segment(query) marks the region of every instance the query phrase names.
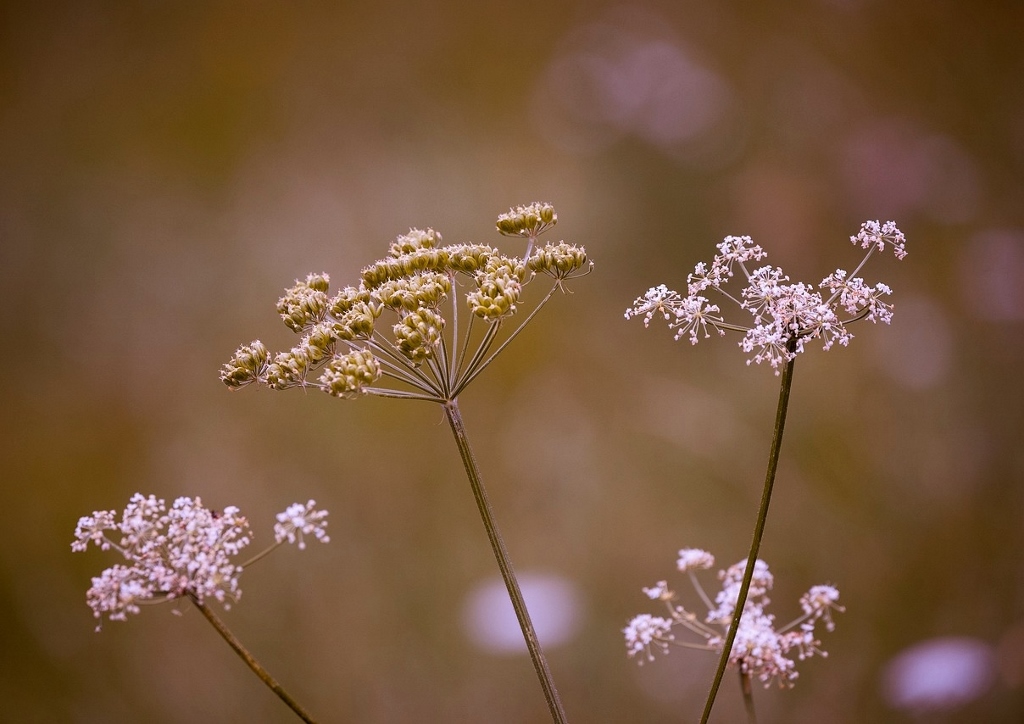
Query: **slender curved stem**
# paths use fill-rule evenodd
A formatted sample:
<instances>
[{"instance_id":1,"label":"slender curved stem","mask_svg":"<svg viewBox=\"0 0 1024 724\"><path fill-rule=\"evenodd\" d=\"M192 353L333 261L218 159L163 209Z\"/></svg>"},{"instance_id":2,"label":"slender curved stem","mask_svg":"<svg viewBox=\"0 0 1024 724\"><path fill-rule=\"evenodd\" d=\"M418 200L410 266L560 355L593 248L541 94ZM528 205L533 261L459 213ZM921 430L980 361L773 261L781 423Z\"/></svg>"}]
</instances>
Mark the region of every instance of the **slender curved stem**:
<instances>
[{"instance_id":1,"label":"slender curved stem","mask_svg":"<svg viewBox=\"0 0 1024 724\"><path fill-rule=\"evenodd\" d=\"M552 721L558 724L564 724L567 720L549 668L531 620L509 557L495 520L474 456L470 447L456 398L444 403L445 414L452 430L464 464L484 526L518 620L552 717Z\"/></svg>"},{"instance_id":2,"label":"slender curved stem","mask_svg":"<svg viewBox=\"0 0 1024 724\"><path fill-rule=\"evenodd\" d=\"M256 675L290 708L307 724L316 724L311 715L283 689L280 685L257 661L210 608L196 598L190 595L192 602Z\"/></svg>"},{"instance_id":3,"label":"slender curved stem","mask_svg":"<svg viewBox=\"0 0 1024 724\"><path fill-rule=\"evenodd\" d=\"M765 481L748 557L742 582L728 634L723 646L717 670L702 715L701 724L707 724L732 650L752 579L755 564L763 535L776 474L792 384L793 371L795 359L791 358L783 369L774 433L770 450ZM797 340L790 340L786 348L792 355Z\"/></svg>"}]
</instances>

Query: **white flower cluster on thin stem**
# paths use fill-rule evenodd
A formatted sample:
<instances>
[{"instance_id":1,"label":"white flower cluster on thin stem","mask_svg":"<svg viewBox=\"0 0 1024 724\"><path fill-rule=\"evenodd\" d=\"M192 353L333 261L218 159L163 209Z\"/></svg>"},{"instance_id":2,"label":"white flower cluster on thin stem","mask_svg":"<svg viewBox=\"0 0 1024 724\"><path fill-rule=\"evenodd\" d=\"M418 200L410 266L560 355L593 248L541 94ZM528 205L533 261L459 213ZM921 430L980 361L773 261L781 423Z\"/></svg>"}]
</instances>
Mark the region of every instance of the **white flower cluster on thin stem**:
<instances>
[{"instance_id":1,"label":"white flower cluster on thin stem","mask_svg":"<svg viewBox=\"0 0 1024 724\"><path fill-rule=\"evenodd\" d=\"M782 627L775 626L775 616L766 612L774 579L766 563L758 559L738 632L730 655L729 666L739 669L744 676L757 678L767 686L774 681L784 687L792 686L797 678L796 662L814 655L827 656L815 634L816 624L821 620L828 631L834 630L832 612L845 610L837 603L840 594L835 587L827 585L813 586L799 601L804 614ZM746 562L741 561L718 574L723 586L711 601L694 572L714 566L714 557L701 549L684 549L679 551L677 568L688 575L698 596L708 612L702 617L677 602L677 596L664 580L642 590L650 599L662 601L667 609L667 616L641 614L632 619L623 630L628 657L638 657L639 663L653 661L655 652L667 653L672 645L720 652L733 616ZM674 630L679 628L687 629L696 641L677 640Z\"/></svg>"},{"instance_id":2,"label":"white flower cluster on thin stem","mask_svg":"<svg viewBox=\"0 0 1024 724\"><path fill-rule=\"evenodd\" d=\"M279 544L285 541L289 543L297 543L299 549L305 549L306 545L304 537L311 535L325 543L330 540L325 531L327 511L316 509L314 500L309 500L305 505L295 503L289 506L284 512L277 514L277 522L274 527L275 539Z\"/></svg>"},{"instance_id":3,"label":"white flower cluster on thin stem","mask_svg":"<svg viewBox=\"0 0 1024 724\"><path fill-rule=\"evenodd\" d=\"M313 500L305 505L296 503L278 516L279 522L275 528L278 543L244 564L236 564L233 559L252 542L248 522L237 507L230 506L221 511L206 509L199 498L180 497L168 508L164 500L135 493L118 520L116 511L97 511L78 520L72 551L85 551L91 542L102 550L115 549L129 564L116 564L92 579L92 586L87 593L87 601L97 619L106 614L110 620L126 620L128 614L139 614L140 605L188 597L201 604L210 597L228 607L240 598L239 577L245 567L285 541L294 542L298 536L300 548L304 546L302 535L311 535L327 543L325 531L327 512L315 509Z\"/></svg>"},{"instance_id":4,"label":"white flower cluster on thin stem","mask_svg":"<svg viewBox=\"0 0 1024 724\"><path fill-rule=\"evenodd\" d=\"M780 268L769 266L747 267L766 258L767 253L748 236L728 236L717 247L719 251L710 264L698 263L687 279L687 295L683 296L664 285L652 287L626 311L625 318L643 317L646 327L656 315L664 318L675 331L676 340L686 336L692 344L710 336L710 328L724 336L726 329L745 333L739 345L749 356L747 364L768 362L779 375L779 367L803 351L810 340L821 340L823 349L828 350L836 343L846 346L853 337L846 326L861 319L889 324L893 307L882 299L892 293L886 284L868 285L857 275L874 252L891 247L897 259L906 257L905 238L894 222L866 221L851 241L868 252L852 273L839 269L825 277L819 285L792 283ZM710 289L716 291L750 314L753 320L747 325L726 322L719 307L703 295ZM748 285L735 296L724 288L737 268L743 273Z\"/></svg>"}]
</instances>

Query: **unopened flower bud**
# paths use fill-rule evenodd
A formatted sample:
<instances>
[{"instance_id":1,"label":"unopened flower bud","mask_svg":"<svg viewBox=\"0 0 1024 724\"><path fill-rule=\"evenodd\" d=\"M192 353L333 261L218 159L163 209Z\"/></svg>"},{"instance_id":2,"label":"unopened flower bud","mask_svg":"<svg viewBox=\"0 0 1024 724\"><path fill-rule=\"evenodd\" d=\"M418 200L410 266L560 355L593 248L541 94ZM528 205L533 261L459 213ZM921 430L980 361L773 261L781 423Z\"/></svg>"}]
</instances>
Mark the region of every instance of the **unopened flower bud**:
<instances>
[{"instance_id":1,"label":"unopened flower bud","mask_svg":"<svg viewBox=\"0 0 1024 724\"><path fill-rule=\"evenodd\" d=\"M546 273L557 279L565 279L587 264L588 260L585 248L568 244L563 241L556 244L547 244L542 248L536 250L529 260L529 268L534 271Z\"/></svg>"},{"instance_id":2,"label":"unopened flower bud","mask_svg":"<svg viewBox=\"0 0 1024 724\"><path fill-rule=\"evenodd\" d=\"M557 217L552 204L535 202L529 205L512 208L508 213L499 215L496 224L497 229L501 234L509 236L521 236L534 238L545 231L557 222Z\"/></svg>"},{"instance_id":3,"label":"unopened flower bud","mask_svg":"<svg viewBox=\"0 0 1024 724\"><path fill-rule=\"evenodd\" d=\"M375 320L381 313L382 307L378 304L359 302L341 316L333 326L333 330L339 339L349 341L359 338L367 338L372 334Z\"/></svg>"},{"instance_id":4,"label":"unopened flower bud","mask_svg":"<svg viewBox=\"0 0 1024 724\"><path fill-rule=\"evenodd\" d=\"M462 244L449 247L449 267L454 271L472 274L484 268L491 256L495 255L499 252L494 248L487 245L475 244Z\"/></svg>"},{"instance_id":5,"label":"unopened flower bud","mask_svg":"<svg viewBox=\"0 0 1024 724\"><path fill-rule=\"evenodd\" d=\"M381 373L379 364L369 350L355 350L347 354L334 358L327 366L319 379L323 386L324 390L333 396L351 398L361 393L366 385L370 385L380 377Z\"/></svg>"},{"instance_id":6,"label":"unopened flower bud","mask_svg":"<svg viewBox=\"0 0 1024 724\"><path fill-rule=\"evenodd\" d=\"M442 238L441 234L429 228L427 230L411 229L408 234L398 236L394 242L389 246L389 255L393 257L399 257L417 250L427 248L434 248L441 242Z\"/></svg>"},{"instance_id":7,"label":"unopened flower bud","mask_svg":"<svg viewBox=\"0 0 1024 724\"><path fill-rule=\"evenodd\" d=\"M277 310L288 327L296 332L301 332L309 326L322 320L329 306L327 291L329 287L329 278L327 274L309 274L305 281L297 281L294 286L286 290L285 295L278 301Z\"/></svg>"},{"instance_id":8,"label":"unopened flower bud","mask_svg":"<svg viewBox=\"0 0 1024 724\"><path fill-rule=\"evenodd\" d=\"M445 320L438 313L431 309L421 308L405 316L393 329L399 349L411 361L415 364L419 364L433 355L435 347L440 343Z\"/></svg>"},{"instance_id":9,"label":"unopened flower bud","mask_svg":"<svg viewBox=\"0 0 1024 724\"><path fill-rule=\"evenodd\" d=\"M230 361L223 366L220 377L223 382L230 387L241 387L258 380L265 370L268 359L268 350L260 340L254 340L251 344L240 347L232 357Z\"/></svg>"},{"instance_id":10,"label":"unopened flower bud","mask_svg":"<svg viewBox=\"0 0 1024 724\"><path fill-rule=\"evenodd\" d=\"M494 321L514 313L522 288L521 278L524 270L521 265L497 265L493 271L479 273L476 278L478 289L466 295L467 301L473 313L487 321Z\"/></svg>"},{"instance_id":11,"label":"unopened flower bud","mask_svg":"<svg viewBox=\"0 0 1024 724\"><path fill-rule=\"evenodd\" d=\"M268 386L274 389L286 389L304 383L306 374L313 362L310 353L310 348L304 345L300 345L287 352L279 353L267 368L266 379Z\"/></svg>"}]
</instances>

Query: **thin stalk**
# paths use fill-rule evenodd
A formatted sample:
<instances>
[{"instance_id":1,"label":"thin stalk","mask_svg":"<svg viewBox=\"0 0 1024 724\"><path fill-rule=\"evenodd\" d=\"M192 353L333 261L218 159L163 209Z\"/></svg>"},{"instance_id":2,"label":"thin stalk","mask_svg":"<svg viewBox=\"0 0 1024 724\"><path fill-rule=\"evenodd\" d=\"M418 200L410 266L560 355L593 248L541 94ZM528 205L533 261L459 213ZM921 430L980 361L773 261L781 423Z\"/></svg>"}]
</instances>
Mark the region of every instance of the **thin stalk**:
<instances>
[{"instance_id":1,"label":"thin stalk","mask_svg":"<svg viewBox=\"0 0 1024 724\"><path fill-rule=\"evenodd\" d=\"M480 363L479 358L482 357L479 350L461 378L458 386L454 392L454 396L458 395L482 370L486 368L525 327L550 299L558 286L556 283L527 317L484 362ZM492 340L488 340L488 349L490 344Z\"/></svg>"},{"instance_id":2,"label":"thin stalk","mask_svg":"<svg viewBox=\"0 0 1024 724\"><path fill-rule=\"evenodd\" d=\"M457 362L453 367L453 381L452 386L455 387L455 382L462 373L464 366L466 356L470 342L474 329L475 320L477 319L476 315L471 313L469 317L465 334L465 339L459 352Z\"/></svg>"},{"instance_id":3,"label":"thin stalk","mask_svg":"<svg viewBox=\"0 0 1024 724\"><path fill-rule=\"evenodd\" d=\"M256 554L245 562L239 565L238 567L244 569L252 565L266 556L275 550L283 544L283 542L276 542L259 553Z\"/></svg>"},{"instance_id":4,"label":"thin stalk","mask_svg":"<svg viewBox=\"0 0 1024 724\"><path fill-rule=\"evenodd\" d=\"M310 714L283 689L280 685L259 663L245 648L220 619L213 612L210 608L193 596L189 596L193 603L231 647L243 660L256 675L290 708L307 724L315 724L315 721Z\"/></svg>"},{"instance_id":5,"label":"thin stalk","mask_svg":"<svg viewBox=\"0 0 1024 724\"><path fill-rule=\"evenodd\" d=\"M455 273L449 273L450 282L452 291L451 295L452 305L451 346L451 356L448 365L448 372L449 374L447 386L449 390L454 386L458 370L459 359L457 359L458 353L458 294L455 293L456 285Z\"/></svg>"},{"instance_id":6,"label":"thin stalk","mask_svg":"<svg viewBox=\"0 0 1024 724\"><path fill-rule=\"evenodd\" d=\"M396 390L385 388L366 387L362 390L367 394L383 397L402 399L406 399L421 400L440 403L444 403L444 398L434 395L428 395L420 394L403 390Z\"/></svg>"},{"instance_id":7,"label":"thin stalk","mask_svg":"<svg viewBox=\"0 0 1024 724\"><path fill-rule=\"evenodd\" d=\"M429 392L438 392L431 379L422 372L418 367L410 365L407 358L398 351L393 344L378 332L374 331L374 338L368 340L378 362L395 372L391 376L419 389Z\"/></svg>"},{"instance_id":8,"label":"thin stalk","mask_svg":"<svg viewBox=\"0 0 1024 724\"><path fill-rule=\"evenodd\" d=\"M466 433L456 398L444 403L445 413L461 455L486 532L507 590L548 705L553 723L564 724L567 720L555 684L531 620L508 554L498 528L473 454Z\"/></svg>"},{"instance_id":9,"label":"thin stalk","mask_svg":"<svg viewBox=\"0 0 1024 724\"><path fill-rule=\"evenodd\" d=\"M727 637L724 643L717 670L702 715L701 724L707 724L731 653L745 605L763 535L776 474L790 395L795 358L791 358L787 363L782 373L779 399L773 437L770 450L765 481L744 575ZM787 350L792 354L795 348L796 340L790 340L787 344Z\"/></svg>"},{"instance_id":10,"label":"thin stalk","mask_svg":"<svg viewBox=\"0 0 1024 724\"><path fill-rule=\"evenodd\" d=\"M488 327L472 357L463 369L459 370L456 385L450 397L455 398L477 372L482 369L481 362L492 345L502 325L501 319L487 323ZM467 345L469 340L467 336Z\"/></svg>"},{"instance_id":11,"label":"thin stalk","mask_svg":"<svg viewBox=\"0 0 1024 724\"><path fill-rule=\"evenodd\" d=\"M740 671L739 674L740 678L740 682L745 708L747 714L748 724L757 724L757 720L752 693L751 674Z\"/></svg>"}]
</instances>

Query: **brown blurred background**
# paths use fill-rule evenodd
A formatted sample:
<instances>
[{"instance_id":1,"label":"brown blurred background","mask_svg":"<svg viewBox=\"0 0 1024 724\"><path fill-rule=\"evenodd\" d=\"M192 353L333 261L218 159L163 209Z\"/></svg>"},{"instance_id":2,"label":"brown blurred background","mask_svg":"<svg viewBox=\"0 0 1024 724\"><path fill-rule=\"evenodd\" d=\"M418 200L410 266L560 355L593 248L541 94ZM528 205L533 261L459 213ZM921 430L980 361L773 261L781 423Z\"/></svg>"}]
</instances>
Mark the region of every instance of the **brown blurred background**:
<instances>
[{"instance_id":1,"label":"brown blurred background","mask_svg":"<svg viewBox=\"0 0 1024 724\"><path fill-rule=\"evenodd\" d=\"M847 240L864 219L896 219L908 238L908 259L876 258L864 273L895 288L893 327L856 326L852 346L799 359L780 475L762 554L776 574L775 614L787 621L810 584L836 583L848 608L824 643L831 656L804 662L796 689L755 691L763 722L1020 721L1024 718L1024 458L1021 453L1024 292L1024 61L1021 4L909 0L798 0L772 4L684 1L613 5L553 0L515 3L101 3L8 3L0 12L0 325L8 367L0 386L0 470L4 519L0 549L0 720L84 722L293 721L197 613L159 606L96 634L84 591L115 555L69 550L76 519L97 509L121 509L132 492L201 496L209 506L240 505L265 543L276 511L312 496L331 511L330 545L279 551L243 576L244 597L224 618L271 671L324 722L543 722L547 714L527 657L478 647L463 622L468 599L497 572L441 411L418 403L223 388L217 370L239 344L258 337L277 350L295 341L273 310L282 289L310 271L326 271L343 286L410 226L432 226L452 241L500 243L492 223L511 204L550 200L561 218L552 236L587 246L597 270L571 286L462 398L463 412L518 570L554 578L570 592L564 640L547 651L572 722L695 722L715 658L682 649L644 668L626 658L620 630L633 614L655 610L639 588L672 575L678 547L707 547L727 566L745 555L760 489L778 386L769 369L746 367L735 336L690 347L622 315L650 285L684 286L686 274L727 234L751 234L793 278L812 282L861 258ZM913 713L895 706L886 665L906 647L944 636L969 637L982 653L971 691ZM739 687L726 680L717 720L740 717Z\"/></svg>"}]
</instances>

